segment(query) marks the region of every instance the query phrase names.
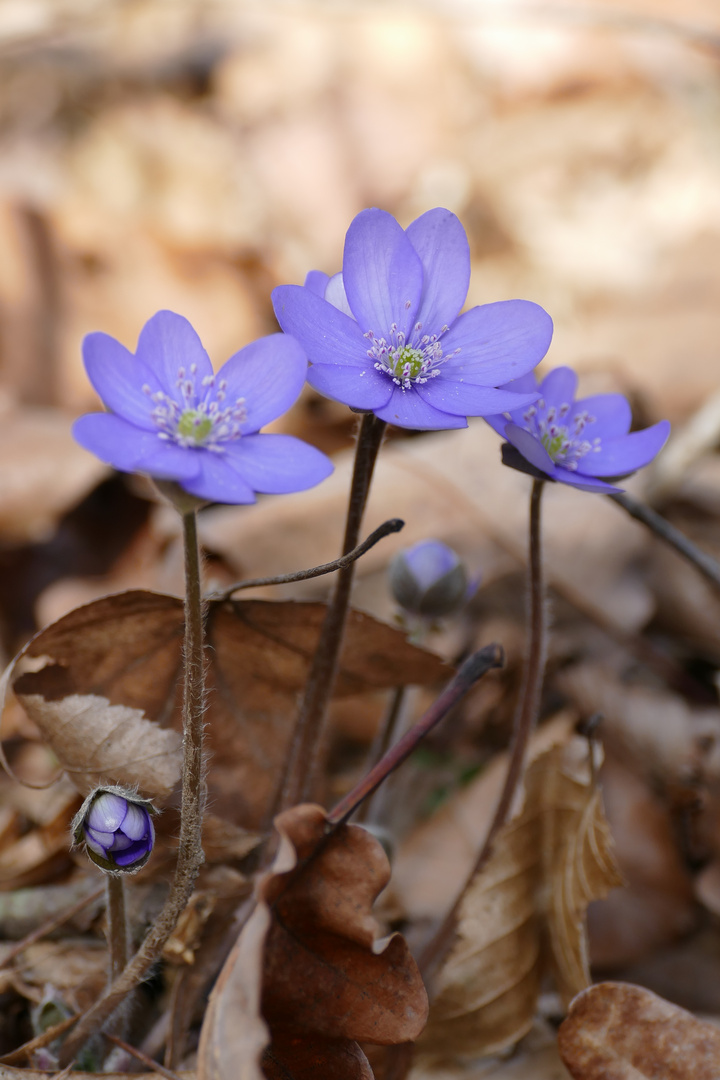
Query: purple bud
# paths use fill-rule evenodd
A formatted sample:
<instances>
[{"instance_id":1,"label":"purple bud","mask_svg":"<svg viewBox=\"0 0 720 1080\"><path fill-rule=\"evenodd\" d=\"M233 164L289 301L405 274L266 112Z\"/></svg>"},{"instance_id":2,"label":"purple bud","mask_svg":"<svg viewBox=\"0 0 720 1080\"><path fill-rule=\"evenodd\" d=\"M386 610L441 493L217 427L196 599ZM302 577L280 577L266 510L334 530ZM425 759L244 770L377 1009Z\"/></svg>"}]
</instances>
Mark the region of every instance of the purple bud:
<instances>
[{"instance_id":1,"label":"purple bud","mask_svg":"<svg viewBox=\"0 0 720 1080\"><path fill-rule=\"evenodd\" d=\"M151 816L156 812L150 802L120 788L97 788L86 800L73 821L72 830L75 844L85 843L87 856L104 871L112 873L136 872L148 861L154 842L154 829Z\"/></svg>"},{"instance_id":2,"label":"purple bud","mask_svg":"<svg viewBox=\"0 0 720 1080\"><path fill-rule=\"evenodd\" d=\"M403 609L411 614L434 618L449 615L459 610L469 597L469 584L466 570L456 553L443 542L435 540L424 540L398 553L391 562L389 569L389 584L394 598Z\"/></svg>"}]
</instances>

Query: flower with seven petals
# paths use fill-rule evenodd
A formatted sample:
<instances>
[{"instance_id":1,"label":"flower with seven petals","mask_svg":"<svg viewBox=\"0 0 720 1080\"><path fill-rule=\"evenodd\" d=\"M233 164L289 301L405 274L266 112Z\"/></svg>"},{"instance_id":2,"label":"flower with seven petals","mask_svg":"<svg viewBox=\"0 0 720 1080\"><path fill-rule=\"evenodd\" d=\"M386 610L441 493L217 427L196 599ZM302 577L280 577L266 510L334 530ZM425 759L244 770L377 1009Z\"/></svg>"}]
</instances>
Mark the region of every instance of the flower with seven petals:
<instances>
[{"instance_id":1,"label":"flower with seven petals","mask_svg":"<svg viewBox=\"0 0 720 1080\"><path fill-rule=\"evenodd\" d=\"M169 311L159 311L142 328L135 355L105 333L90 333L83 342L84 363L90 380L109 412L87 414L76 421L72 432L79 443L102 460L122 471L146 473L157 479L175 481L187 492L201 499L227 503L254 503L256 492L285 493L311 488L330 474L333 465L321 451L287 434L261 434L259 429L286 411L296 400L306 379L307 361L301 346L291 337L279 333L259 339L232 356L216 374L196 332L185 318Z\"/></svg>"},{"instance_id":2,"label":"flower with seven petals","mask_svg":"<svg viewBox=\"0 0 720 1080\"><path fill-rule=\"evenodd\" d=\"M521 453L523 458L549 479L562 482L587 491L612 493L621 490L605 480L623 477L648 464L664 446L670 431L670 422L663 420L643 430L630 432L631 412L628 401L621 394L601 394L574 401L578 375L567 366L553 369L539 385L540 398L532 405L486 418L489 424ZM535 375L530 373L506 387L530 392L536 385Z\"/></svg>"},{"instance_id":3,"label":"flower with seven petals","mask_svg":"<svg viewBox=\"0 0 720 1080\"><path fill-rule=\"evenodd\" d=\"M438 207L422 215L404 231L391 215L378 209L363 210L352 222L346 236L342 273L331 277L316 271L310 273L304 286L280 286L273 291L274 311L283 330L299 339L311 362L307 381L321 393L397 426L419 429L466 428L468 416L497 413L529 405L536 395L496 389L498 385L528 373L546 354L552 335L552 320L542 308L528 301L512 300L475 307L460 316L470 281L470 256L466 234L455 214Z\"/></svg>"}]
</instances>

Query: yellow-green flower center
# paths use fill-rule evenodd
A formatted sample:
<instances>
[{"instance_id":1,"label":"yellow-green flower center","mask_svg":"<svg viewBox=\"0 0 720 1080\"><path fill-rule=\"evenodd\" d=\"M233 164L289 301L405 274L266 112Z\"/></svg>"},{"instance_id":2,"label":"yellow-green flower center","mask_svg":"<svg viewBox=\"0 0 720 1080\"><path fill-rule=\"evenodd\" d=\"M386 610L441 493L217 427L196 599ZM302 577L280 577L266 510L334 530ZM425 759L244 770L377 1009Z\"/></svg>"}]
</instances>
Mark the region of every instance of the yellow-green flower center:
<instances>
[{"instance_id":1,"label":"yellow-green flower center","mask_svg":"<svg viewBox=\"0 0 720 1080\"><path fill-rule=\"evenodd\" d=\"M555 460L556 456L562 448L567 439L567 432L563 429L562 433L552 436L547 432L542 435L541 440L551 459Z\"/></svg>"},{"instance_id":2,"label":"yellow-green flower center","mask_svg":"<svg viewBox=\"0 0 720 1080\"><path fill-rule=\"evenodd\" d=\"M211 431L213 427L213 421L205 414L197 410L187 409L182 412L177 424L177 432L182 436L186 438L193 439L197 445L202 443Z\"/></svg>"},{"instance_id":3,"label":"yellow-green flower center","mask_svg":"<svg viewBox=\"0 0 720 1080\"><path fill-rule=\"evenodd\" d=\"M393 354L393 363L392 368L395 376L401 378L403 377L412 379L416 378L421 374L425 358L423 352L405 345Z\"/></svg>"}]
</instances>

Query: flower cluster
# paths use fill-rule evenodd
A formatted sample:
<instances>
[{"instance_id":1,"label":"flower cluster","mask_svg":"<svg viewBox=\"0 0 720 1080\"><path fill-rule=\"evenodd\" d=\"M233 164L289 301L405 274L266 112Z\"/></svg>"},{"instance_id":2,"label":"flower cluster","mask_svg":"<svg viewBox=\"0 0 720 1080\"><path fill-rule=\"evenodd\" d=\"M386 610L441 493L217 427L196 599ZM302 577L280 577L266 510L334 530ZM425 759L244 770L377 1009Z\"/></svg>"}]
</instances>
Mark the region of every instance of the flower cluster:
<instances>
[{"instance_id":1,"label":"flower cluster","mask_svg":"<svg viewBox=\"0 0 720 1080\"><path fill-rule=\"evenodd\" d=\"M493 428L506 438L530 466L551 480L562 482L586 491L612 493L621 490L607 481L621 478L648 464L662 448L668 438L670 426L668 421L663 420L643 430L630 432L632 418L629 403L621 394L601 394L574 401L578 375L569 367L560 367L550 372L537 387L534 374L530 374L509 385L524 391L539 390L539 399L529 406L486 418Z\"/></svg>"},{"instance_id":2,"label":"flower cluster","mask_svg":"<svg viewBox=\"0 0 720 1080\"><path fill-rule=\"evenodd\" d=\"M470 255L465 231L455 215L439 207L422 215L404 231L389 213L376 209L363 210L353 221L346 236L342 273L330 277L315 271L308 275L305 286L281 286L273 291L274 308L281 327L301 343L311 363L307 379L321 393L397 426L419 429L466 428L468 416L481 416L524 407L538 396L497 387L532 370L546 354L552 335L552 320L540 306L524 300L512 300L474 307L460 316L470 281Z\"/></svg>"},{"instance_id":3,"label":"flower cluster","mask_svg":"<svg viewBox=\"0 0 720 1080\"><path fill-rule=\"evenodd\" d=\"M119 788L97 788L85 801L72 824L73 839L76 844L84 843L89 859L106 872L115 873L136 872L147 862L154 844L154 829L151 816L154 811L149 802Z\"/></svg>"},{"instance_id":4,"label":"flower cluster","mask_svg":"<svg viewBox=\"0 0 720 1080\"><path fill-rule=\"evenodd\" d=\"M87 414L76 421L73 430L76 441L119 470L145 472L158 479L177 481L186 492L203 500L231 503L253 503L256 492L281 493L303 490L320 482L333 470L329 459L317 449L290 435L259 433L262 427L282 414L295 402L305 382L307 363L303 350L293 338L279 333L263 338L239 351L215 374L199 338L187 319L165 310L152 317L141 331L135 356L106 333L88 334L83 343L84 363L91 382L110 412Z\"/></svg>"}]
</instances>

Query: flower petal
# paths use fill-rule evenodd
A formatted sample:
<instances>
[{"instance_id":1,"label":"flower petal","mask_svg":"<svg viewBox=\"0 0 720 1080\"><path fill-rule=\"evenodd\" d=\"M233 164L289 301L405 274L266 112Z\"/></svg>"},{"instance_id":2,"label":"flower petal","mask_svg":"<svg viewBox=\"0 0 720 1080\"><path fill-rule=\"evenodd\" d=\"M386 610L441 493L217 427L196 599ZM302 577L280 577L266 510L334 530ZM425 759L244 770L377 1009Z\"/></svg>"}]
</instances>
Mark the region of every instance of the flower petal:
<instances>
[{"instance_id":1,"label":"flower petal","mask_svg":"<svg viewBox=\"0 0 720 1080\"><path fill-rule=\"evenodd\" d=\"M337 309L354 319L353 313L350 308L345 290L342 273L340 272L329 279L324 295L325 300Z\"/></svg>"},{"instance_id":2,"label":"flower petal","mask_svg":"<svg viewBox=\"0 0 720 1080\"><path fill-rule=\"evenodd\" d=\"M577 471L572 471L560 466L555 466L554 477L557 481L562 482L588 492L607 493L618 493L624 489L612 485L598 479L593 478Z\"/></svg>"},{"instance_id":3,"label":"flower petal","mask_svg":"<svg viewBox=\"0 0 720 1080\"><path fill-rule=\"evenodd\" d=\"M161 388L154 373L119 342L105 333L90 333L84 338L82 346L84 364L91 383L108 409L141 428L156 431L156 426L151 416L154 407L148 395L142 391L145 384L154 392Z\"/></svg>"},{"instance_id":4,"label":"flower petal","mask_svg":"<svg viewBox=\"0 0 720 1080\"><path fill-rule=\"evenodd\" d=\"M318 449L293 436L281 434L256 434L244 437L227 447L227 460L255 492L279 494L301 491L313 487L330 475L334 467L329 458Z\"/></svg>"},{"instance_id":5,"label":"flower petal","mask_svg":"<svg viewBox=\"0 0 720 1080\"><path fill-rule=\"evenodd\" d=\"M233 466L231 455L202 450L197 453L199 464L199 473L195 478L182 482L182 487L189 493L212 502L231 504L250 504L256 501L254 491Z\"/></svg>"},{"instance_id":6,"label":"flower petal","mask_svg":"<svg viewBox=\"0 0 720 1080\"><path fill-rule=\"evenodd\" d=\"M121 471L132 472L142 472L163 479L185 480L197 475L199 469L198 450L182 448L171 442L159 439L157 433L144 431L118 416L105 413L92 413L81 417L73 424L72 433L77 442L101 460Z\"/></svg>"},{"instance_id":7,"label":"flower petal","mask_svg":"<svg viewBox=\"0 0 720 1080\"><path fill-rule=\"evenodd\" d=\"M514 423L506 423L503 434L512 443L527 461L541 471L552 476L555 468L554 463L539 439L525 429Z\"/></svg>"},{"instance_id":8,"label":"flower petal","mask_svg":"<svg viewBox=\"0 0 720 1080\"><path fill-rule=\"evenodd\" d=\"M107 858L107 852L114 840L114 834L105 834L90 830L86 830L83 835L83 840L90 849L103 858ZM105 841L106 835L108 839Z\"/></svg>"},{"instance_id":9,"label":"flower petal","mask_svg":"<svg viewBox=\"0 0 720 1080\"><path fill-rule=\"evenodd\" d=\"M276 317L284 332L296 338L303 347L309 360L314 363L364 367L368 361L368 340L364 337L355 321L305 288L298 286L277 286L271 294Z\"/></svg>"},{"instance_id":10,"label":"flower petal","mask_svg":"<svg viewBox=\"0 0 720 1080\"><path fill-rule=\"evenodd\" d=\"M423 285L423 270L421 260L404 230L390 214L378 209L367 209L357 215L349 227L345 242L343 264L343 280L350 307L363 333L371 331L378 337L389 337L393 324L407 336L415 322Z\"/></svg>"},{"instance_id":11,"label":"flower petal","mask_svg":"<svg viewBox=\"0 0 720 1080\"><path fill-rule=\"evenodd\" d=\"M85 818L85 826L97 832L106 833L113 833L123 824L129 808L127 800L121 796L111 792L104 791L94 800Z\"/></svg>"},{"instance_id":12,"label":"flower petal","mask_svg":"<svg viewBox=\"0 0 720 1080\"><path fill-rule=\"evenodd\" d=\"M415 390L423 399L436 407L454 415L471 416L481 416L522 408L537 400L537 392L530 394L517 394L507 391L456 380L441 375L436 378L415 386Z\"/></svg>"},{"instance_id":13,"label":"flower petal","mask_svg":"<svg viewBox=\"0 0 720 1080\"><path fill-rule=\"evenodd\" d=\"M127 814L122 824L122 832L131 840L139 840L146 836L148 831L149 814L144 808L136 804L128 802L127 809Z\"/></svg>"},{"instance_id":14,"label":"flower petal","mask_svg":"<svg viewBox=\"0 0 720 1080\"><path fill-rule=\"evenodd\" d=\"M113 853L112 860L117 866L131 866L145 857L149 852L149 846L147 840L141 840L132 843L130 847L121 852Z\"/></svg>"},{"instance_id":15,"label":"flower petal","mask_svg":"<svg viewBox=\"0 0 720 1080\"><path fill-rule=\"evenodd\" d=\"M626 398L620 394L602 394L581 399L576 402L572 411L572 417L581 412L588 412L594 419L593 424L586 429L588 438L600 437L604 439L615 439L628 433L632 422L632 415L630 406Z\"/></svg>"},{"instance_id":16,"label":"flower petal","mask_svg":"<svg viewBox=\"0 0 720 1080\"><path fill-rule=\"evenodd\" d=\"M537 304L522 300L502 301L473 308L458 318L441 340L444 355L449 358L444 370L455 378L461 375L466 382L472 381L479 385L496 386L526 374L539 363L547 351L552 337L553 325L549 315ZM456 348L461 350L456 356L449 356Z\"/></svg>"},{"instance_id":17,"label":"flower petal","mask_svg":"<svg viewBox=\"0 0 720 1080\"><path fill-rule=\"evenodd\" d=\"M662 420L651 427L603 442L597 451L592 451L580 460L577 470L586 476L617 477L626 475L648 464L664 446L670 431L670 423L666 420Z\"/></svg>"},{"instance_id":18,"label":"flower petal","mask_svg":"<svg viewBox=\"0 0 720 1080\"><path fill-rule=\"evenodd\" d=\"M452 323L465 302L470 280L470 251L465 231L457 216L443 208L436 208L427 212L413 222L406 231L423 264L424 278L422 297L416 319L427 333L439 333L442 327Z\"/></svg>"},{"instance_id":19,"label":"flower petal","mask_svg":"<svg viewBox=\"0 0 720 1080\"><path fill-rule=\"evenodd\" d=\"M162 387L172 398L177 396L178 371L183 367L189 376L192 365L196 366L196 386L200 386L202 379L213 374L212 365L197 333L186 318L168 310L160 310L144 326L139 338L136 353L138 359L154 372Z\"/></svg>"},{"instance_id":20,"label":"flower petal","mask_svg":"<svg viewBox=\"0 0 720 1080\"><path fill-rule=\"evenodd\" d=\"M329 275L323 272L313 270L308 273L303 286L308 289L314 294L322 298L324 297L326 288L329 280Z\"/></svg>"},{"instance_id":21,"label":"flower petal","mask_svg":"<svg viewBox=\"0 0 720 1080\"><path fill-rule=\"evenodd\" d=\"M378 418L397 426L418 430L439 430L467 427L467 420L465 416L454 415L440 410L431 404L418 394L415 389L405 390L393 384L393 392L387 405L373 410Z\"/></svg>"},{"instance_id":22,"label":"flower petal","mask_svg":"<svg viewBox=\"0 0 720 1080\"><path fill-rule=\"evenodd\" d=\"M554 369L548 373L542 381L539 388L542 400L544 400L548 408L554 406L558 408L564 404L571 405L574 401L578 380L576 372L571 368L563 366Z\"/></svg>"},{"instance_id":23,"label":"flower petal","mask_svg":"<svg viewBox=\"0 0 720 1080\"><path fill-rule=\"evenodd\" d=\"M394 386L391 378L375 370L372 362L366 359L365 368L327 364L312 364L308 371L306 380L315 389L326 396L358 409L374 411L388 402Z\"/></svg>"},{"instance_id":24,"label":"flower petal","mask_svg":"<svg viewBox=\"0 0 720 1080\"><path fill-rule=\"evenodd\" d=\"M242 398L247 412L247 418L242 425L243 432L253 433L288 410L297 399L304 384L307 371L307 358L299 342L289 335L277 333L259 339L246 346L228 360L218 372L217 379L226 381L227 404Z\"/></svg>"}]
</instances>

